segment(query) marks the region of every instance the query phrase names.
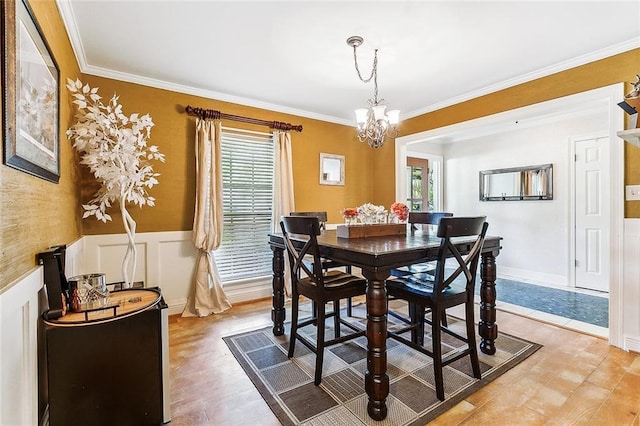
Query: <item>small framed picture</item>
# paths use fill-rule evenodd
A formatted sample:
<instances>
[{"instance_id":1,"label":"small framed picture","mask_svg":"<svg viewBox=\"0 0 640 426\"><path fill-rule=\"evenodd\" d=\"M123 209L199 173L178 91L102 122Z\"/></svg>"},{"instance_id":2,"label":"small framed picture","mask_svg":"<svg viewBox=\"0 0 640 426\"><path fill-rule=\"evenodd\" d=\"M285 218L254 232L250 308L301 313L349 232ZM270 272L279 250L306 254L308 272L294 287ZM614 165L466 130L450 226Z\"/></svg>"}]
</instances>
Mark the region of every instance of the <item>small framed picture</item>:
<instances>
[{"instance_id":1,"label":"small framed picture","mask_svg":"<svg viewBox=\"0 0 640 426\"><path fill-rule=\"evenodd\" d=\"M4 164L57 184L60 175L59 146L59 70L56 62L37 22L26 0L6 0L2 2L3 42L3 126Z\"/></svg>"}]
</instances>

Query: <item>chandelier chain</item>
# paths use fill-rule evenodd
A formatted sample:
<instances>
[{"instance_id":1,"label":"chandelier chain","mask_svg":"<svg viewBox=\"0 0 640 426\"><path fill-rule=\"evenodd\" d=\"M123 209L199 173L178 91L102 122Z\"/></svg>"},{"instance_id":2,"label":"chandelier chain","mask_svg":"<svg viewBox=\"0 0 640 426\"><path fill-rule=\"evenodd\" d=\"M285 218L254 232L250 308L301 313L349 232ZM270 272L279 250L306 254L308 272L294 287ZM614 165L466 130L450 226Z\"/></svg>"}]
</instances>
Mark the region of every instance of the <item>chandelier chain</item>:
<instances>
[{"instance_id":1,"label":"chandelier chain","mask_svg":"<svg viewBox=\"0 0 640 426\"><path fill-rule=\"evenodd\" d=\"M362 82L367 83L373 79L374 83L374 98L372 104L377 105L379 101L378 98L377 70L377 53L378 49L374 49L374 57L372 69L370 76L366 80L362 76L358 64L356 50L357 46L353 46L355 68L357 72L358 77Z\"/></svg>"}]
</instances>

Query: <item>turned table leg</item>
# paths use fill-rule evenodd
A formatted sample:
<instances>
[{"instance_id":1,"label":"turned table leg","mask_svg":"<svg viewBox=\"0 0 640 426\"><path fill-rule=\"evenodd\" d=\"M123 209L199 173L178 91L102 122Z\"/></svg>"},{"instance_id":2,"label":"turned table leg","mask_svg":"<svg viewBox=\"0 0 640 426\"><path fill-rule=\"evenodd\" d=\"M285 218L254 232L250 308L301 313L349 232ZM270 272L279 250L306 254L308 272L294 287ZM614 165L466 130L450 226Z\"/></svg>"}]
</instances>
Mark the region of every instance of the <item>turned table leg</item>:
<instances>
[{"instance_id":1,"label":"turned table leg","mask_svg":"<svg viewBox=\"0 0 640 426\"><path fill-rule=\"evenodd\" d=\"M284 254L283 256L284 250L281 248L272 246L271 248L273 252L272 267L273 272L272 285L272 307L271 316L273 324L273 334L279 336L284 334L284 323L286 315L286 310L284 306Z\"/></svg>"},{"instance_id":2,"label":"turned table leg","mask_svg":"<svg viewBox=\"0 0 640 426\"><path fill-rule=\"evenodd\" d=\"M481 277L480 296L481 300L480 307L480 319L478 327L481 338L480 348L483 353L490 355L495 354L496 350L494 342L498 335L498 327L496 323L496 311L495 307L496 297L495 283L496 277L496 269L495 256L493 252L482 253L481 267L480 269Z\"/></svg>"},{"instance_id":3,"label":"turned table leg","mask_svg":"<svg viewBox=\"0 0 640 426\"><path fill-rule=\"evenodd\" d=\"M386 399L389 393L389 378L387 374L387 355L386 350L387 328L387 294L385 284L386 274L384 278L370 271L363 270L363 274L368 279L366 297L367 321L367 370L365 374L365 389L368 396L367 412L371 418L379 421L385 419L387 415Z\"/></svg>"}]
</instances>

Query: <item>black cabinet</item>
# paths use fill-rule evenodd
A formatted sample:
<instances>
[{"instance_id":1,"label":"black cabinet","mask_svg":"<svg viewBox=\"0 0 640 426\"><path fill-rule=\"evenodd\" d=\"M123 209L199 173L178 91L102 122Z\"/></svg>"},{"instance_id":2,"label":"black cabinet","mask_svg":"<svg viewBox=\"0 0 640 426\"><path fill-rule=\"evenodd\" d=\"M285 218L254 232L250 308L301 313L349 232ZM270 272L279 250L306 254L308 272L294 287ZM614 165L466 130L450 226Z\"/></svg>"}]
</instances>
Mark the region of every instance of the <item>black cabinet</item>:
<instances>
[{"instance_id":1,"label":"black cabinet","mask_svg":"<svg viewBox=\"0 0 640 426\"><path fill-rule=\"evenodd\" d=\"M116 308L89 314L79 313L68 314L55 320L43 320L48 378L49 421L51 426L76 424L91 425L158 425L169 421L167 309L158 289L136 289L112 292L110 296Z\"/></svg>"}]
</instances>

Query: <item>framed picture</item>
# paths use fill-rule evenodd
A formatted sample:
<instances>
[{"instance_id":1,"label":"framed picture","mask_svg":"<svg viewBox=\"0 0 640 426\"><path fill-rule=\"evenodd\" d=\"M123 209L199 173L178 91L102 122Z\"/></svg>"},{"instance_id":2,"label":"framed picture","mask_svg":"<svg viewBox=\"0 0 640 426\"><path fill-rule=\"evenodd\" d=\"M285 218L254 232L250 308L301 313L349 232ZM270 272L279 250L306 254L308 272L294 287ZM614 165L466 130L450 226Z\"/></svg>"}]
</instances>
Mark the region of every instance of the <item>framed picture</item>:
<instances>
[{"instance_id":1,"label":"framed picture","mask_svg":"<svg viewBox=\"0 0 640 426\"><path fill-rule=\"evenodd\" d=\"M344 186L345 164L345 157L342 155L320 153L320 184L325 185L335 185Z\"/></svg>"},{"instance_id":2,"label":"framed picture","mask_svg":"<svg viewBox=\"0 0 640 426\"><path fill-rule=\"evenodd\" d=\"M55 183L59 182L59 70L56 62L37 22L26 0L2 0L3 43L2 62L4 164Z\"/></svg>"}]
</instances>

